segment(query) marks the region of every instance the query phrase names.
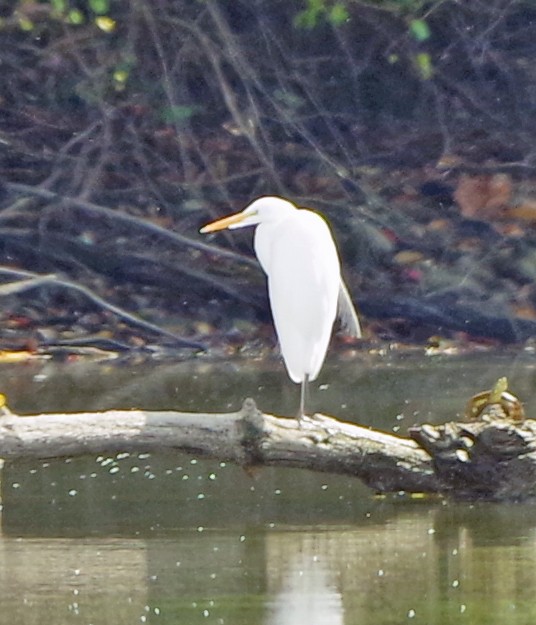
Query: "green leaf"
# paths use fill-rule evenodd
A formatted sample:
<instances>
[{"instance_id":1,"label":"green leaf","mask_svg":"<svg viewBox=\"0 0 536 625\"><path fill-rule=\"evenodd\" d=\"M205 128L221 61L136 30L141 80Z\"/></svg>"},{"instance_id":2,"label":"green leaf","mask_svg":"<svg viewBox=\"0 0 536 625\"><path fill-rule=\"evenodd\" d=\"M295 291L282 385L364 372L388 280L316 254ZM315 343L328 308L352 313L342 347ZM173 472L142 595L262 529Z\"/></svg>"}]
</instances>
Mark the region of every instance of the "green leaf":
<instances>
[{"instance_id":1,"label":"green leaf","mask_svg":"<svg viewBox=\"0 0 536 625\"><path fill-rule=\"evenodd\" d=\"M319 14L320 16L321 11L304 10L298 13L295 17L293 22L296 27L301 28L308 29L312 29L317 25Z\"/></svg>"},{"instance_id":2,"label":"green leaf","mask_svg":"<svg viewBox=\"0 0 536 625\"><path fill-rule=\"evenodd\" d=\"M19 28L25 32L29 32L33 30L34 28L34 23L30 20L24 16L20 16L18 19Z\"/></svg>"},{"instance_id":3,"label":"green leaf","mask_svg":"<svg viewBox=\"0 0 536 625\"><path fill-rule=\"evenodd\" d=\"M97 16L94 21L97 27L101 30L105 32L109 33L113 32L116 28L116 21L111 18L107 16Z\"/></svg>"},{"instance_id":4,"label":"green leaf","mask_svg":"<svg viewBox=\"0 0 536 625\"><path fill-rule=\"evenodd\" d=\"M64 14L67 8L67 4L66 0L51 0L51 5L55 13L56 13L60 15Z\"/></svg>"},{"instance_id":5,"label":"green leaf","mask_svg":"<svg viewBox=\"0 0 536 625\"><path fill-rule=\"evenodd\" d=\"M163 122L179 124L186 122L190 119L197 113L200 111L200 107L195 105L174 105L167 108L162 111Z\"/></svg>"},{"instance_id":6,"label":"green leaf","mask_svg":"<svg viewBox=\"0 0 536 625\"><path fill-rule=\"evenodd\" d=\"M433 67L430 55L427 53L420 53L416 55L415 59L418 70L423 80L427 80L431 78L433 74Z\"/></svg>"},{"instance_id":7,"label":"green leaf","mask_svg":"<svg viewBox=\"0 0 536 625\"><path fill-rule=\"evenodd\" d=\"M307 7L296 15L294 19L294 25L300 28L311 29L315 28L319 20L319 17L326 11L325 0L307 0L306 3Z\"/></svg>"},{"instance_id":8,"label":"green leaf","mask_svg":"<svg viewBox=\"0 0 536 625\"><path fill-rule=\"evenodd\" d=\"M69 11L68 16L68 21L73 24L79 25L84 23L85 19L83 13L77 9L73 9Z\"/></svg>"},{"instance_id":9,"label":"green leaf","mask_svg":"<svg viewBox=\"0 0 536 625\"><path fill-rule=\"evenodd\" d=\"M331 9L328 14L328 19L331 24L335 26L339 26L346 22L349 18L349 14L347 9L345 5L341 3L335 3Z\"/></svg>"},{"instance_id":10,"label":"green leaf","mask_svg":"<svg viewBox=\"0 0 536 625\"><path fill-rule=\"evenodd\" d=\"M430 38L431 34L429 27L426 21L419 19L415 19L410 22L409 30L412 35L416 41L421 42L428 40Z\"/></svg>"},{"instance_id":11,"label":"green leaf","mask_svg":"<svg viewBox=\"0 0 536 625\"><path fill-rule=\"evenodd\" d=\"M106 15L109 11L110 7L109 4L109 0L89 0L89 5L92 11L97 15Z\"/></svg>"}]
</instances>

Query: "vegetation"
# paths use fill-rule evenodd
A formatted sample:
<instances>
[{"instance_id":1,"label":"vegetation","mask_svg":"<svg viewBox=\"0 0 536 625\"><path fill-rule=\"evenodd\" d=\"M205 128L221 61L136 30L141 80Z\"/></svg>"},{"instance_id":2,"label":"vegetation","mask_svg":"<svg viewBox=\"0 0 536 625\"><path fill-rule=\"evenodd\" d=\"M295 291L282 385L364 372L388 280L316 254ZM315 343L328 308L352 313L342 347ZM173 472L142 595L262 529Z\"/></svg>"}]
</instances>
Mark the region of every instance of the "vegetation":
<instances>
[{"instance_id":1,"label":"vegetation","mask_svg":"<svg viewBox=\"0 0 536 625\"><path fill-rule=\"evenodd\" d=\"M390 165L436 163L444 156L459 156L473 165L487 160L532 163L534 111L531 28L536 9L533 2L376 2L309 0L284 5L263 0L236 2L162 0L157 7L148 1L71 0L27 1L5 3L2 12L2 135L9 152L2 171L12 179L31 181L83 198L117 197L144 182L143 197L174 212L178 199L196 195L234 201L275 187L300 194L306 190L296 174L333 176L331 195L347 195L348 183L359 177L359 167L379 162Z\"/></svg>"},{"instance_id":2,"label":"vegetation","mask_svg":"<svg viewBox=\"0 0 536 625\"><path fill-rule=\"evenodd\" d=\"M386 253L401 251L399 241L414 249L413 235L421 217L392 208L392 200L409 188L435 211L451 207L460 173L505 173L517 183L532 179L535 165L536 98L534 69L536 4L529 0L498 0L461 3L450 0L303 0L284 3L267 0L159 0L19 0L0 3L0 111L1 177L6 183L1 258L29 270L58 269L71 273L82 264L90 272L149 283L147 264L118 261L125 249L146 249L147 240L124 243L125 229L99 230L104 223L79 207L91 201L192 233L207 215L195 211L224 204L237 207L259 194L278 193L321 208L332 207L331 217L342 231L346 257L362 276L349 281L365 292L376 284ZM14 211L12 203L16 182L58 195L38 197ZM183 271L199 272L205 261L185 250L177 262ZM35 242L46 234L62 237L36 257ZM194 310L208 298L203 289L187 303ZM63 198L75 199L79 210L66 213ZM400 274L387 278L394 289L400 286ZM176 257L165 256L159 255L177 267ZM413 277L406 287L416 292ZM359 228L348 219L359 216ZM416 290L427 289L420 280Z\"/></svg>"}]
</instances>

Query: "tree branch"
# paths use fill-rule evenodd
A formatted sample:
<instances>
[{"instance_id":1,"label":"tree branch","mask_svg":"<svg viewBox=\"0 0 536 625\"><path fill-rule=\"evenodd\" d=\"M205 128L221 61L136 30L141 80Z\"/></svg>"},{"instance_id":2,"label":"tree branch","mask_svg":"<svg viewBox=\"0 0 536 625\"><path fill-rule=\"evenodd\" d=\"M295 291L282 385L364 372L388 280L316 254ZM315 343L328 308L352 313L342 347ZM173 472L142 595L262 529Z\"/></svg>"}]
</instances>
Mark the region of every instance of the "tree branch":
<instances>
[{"instance_id":1,"label":"tree branch","mask_svg":"<svg viewBox=\"0 0 536 625\"><path fill-rule=\"evenodd\" d=\"M116 410L99 413L53 414L29 416L19 416L6 411L0 418L0 457L6 459L59 457L127 451L178 451L233 462L244 467L265 466L292 467L359 477L372 488L386 492L403 490L423 492L439 492L440 484L434 475L430 456L411 440L338 421L330 417L318 415L299 424L297 420L276 417L259 412L253 400L247 399L239 412L226 414L205 414L133 410L129 411Z\"/></svg>"},{"instance_id":2,"label":"tree branch","mask_svg":"<svg viewBox=\"0 0 536 625\"><path fill-rule=\"evenodd\" d=\"M410 439L344 422L319 414L301 421L260 413L252 399L246 399L240 411L233 413L209 414L168 411L116 410L97 413L59 414L17 416L4 407L0 409L0 457L9 460L25 458L44 458L125 452L181 452L238 464L246 469L265 466L289 467L356 477L376 491L438 494L457 499L483 499L499 501L527 501L536 497L536 421L528 419L523 421L488 417L479 421L416 426L410 430Z\"/></svg>"},{"instance_id":3,"label":"tree branch","mask_svg":"<svg viewBox=\"0 0 536 625\"><path fill-rule=\"evenodd\" d=\"M120 223L144 233L156 236L181 250L188 248L194 249L257 268L256 260L248 257L214 245L207 244L200 240L190 238L177 232L173 232L151 222L126 213L73 197L65 196L43 188L19 183L8 182L4 185L6 189L17 193L36 196L46 200L56 201L62 201L65 206L73 206L99 217L109 219L113 222Z\"/></svg>"},{"instance_id":4,"label":"tree branch","mask_svg":"<svg viewBox=\"0 0 536 625\"><path fill-rule=\"evenodd\" d=\"M0 274L18 277L23 279L0 286L0 297L17 293L30 289L52 286L68 289L82 294L96 305L108 311L134 326L140 327L146 330L173 340L176 344L194 349L204 350L207 348L201 343L193 340L187 339L153 324L138 317L102 298L90 289L80 284L58 278L53 274L44 275L22 270L15 270L8 267L0 266Z\"/></svg>"}]
</instances>

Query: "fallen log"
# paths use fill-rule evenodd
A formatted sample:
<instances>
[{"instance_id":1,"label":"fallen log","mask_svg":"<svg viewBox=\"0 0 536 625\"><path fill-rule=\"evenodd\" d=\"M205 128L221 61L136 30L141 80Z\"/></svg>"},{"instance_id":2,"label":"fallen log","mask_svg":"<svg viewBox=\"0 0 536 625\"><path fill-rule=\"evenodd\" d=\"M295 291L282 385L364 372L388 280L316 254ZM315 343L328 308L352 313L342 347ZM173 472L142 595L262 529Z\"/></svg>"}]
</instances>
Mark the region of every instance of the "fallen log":
<instances>
[{"instance_id":1,"label":"fallen log","mask_svg":"<svg viewBox=\"0 0 536 625\"><path fill-rule=\"evenodd\" d=\"M536 498L536 421L529 419L522 422L517 422L504 419L494 419L465 423L453 422L434 426L427 424L410 429L410 435L433 459L434 473L442 485L441 491L458 499L482 499L498 501L525 501Z\"/></svg>"},{"instance_id":2,"label":"fallen log","mask_svg":"<svg viewBox=\"0 0 536 625\"><path fill-rule=\"evenodd\" d=\"M301 421L260 413L252 399L247 399L237 413L208 414L167 411L116 410L97 413L56 414L18 416L5 409L0 419L0 457L10 461L22 458L48 458L120 452L178 451L237 464L247 469L265 466L290 467L357 477L371 488L382 493L399 492L438 494L454 498L504 500L528 500L536 495L536 421L515 422L502 418L471 422L414 426L407 438L339 421L331 417L317 414Z\"/></svg>"}]
</instances>

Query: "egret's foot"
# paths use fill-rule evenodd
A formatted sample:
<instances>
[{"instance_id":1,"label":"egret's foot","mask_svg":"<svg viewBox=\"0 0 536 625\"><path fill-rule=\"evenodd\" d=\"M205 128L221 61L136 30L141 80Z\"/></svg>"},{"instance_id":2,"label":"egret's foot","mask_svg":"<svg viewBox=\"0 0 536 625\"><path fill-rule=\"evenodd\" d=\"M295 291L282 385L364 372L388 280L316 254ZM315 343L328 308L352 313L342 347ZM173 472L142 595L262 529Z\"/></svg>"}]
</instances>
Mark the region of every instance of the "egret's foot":
<instances>
[{"instance_id":1,"label":"egret's foot","mask_svg":"<svg viewBox=\"0 0 536 625\"><path fill-rule=\"evenodd\" d=\"M305 424L314 422L315 418L315 415L299 414L297 416L298 425L301 430Z\"/></svg>"}]
</instances>

